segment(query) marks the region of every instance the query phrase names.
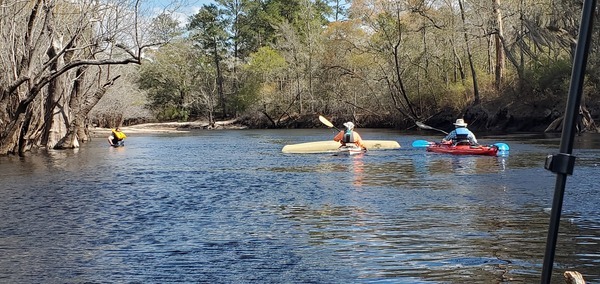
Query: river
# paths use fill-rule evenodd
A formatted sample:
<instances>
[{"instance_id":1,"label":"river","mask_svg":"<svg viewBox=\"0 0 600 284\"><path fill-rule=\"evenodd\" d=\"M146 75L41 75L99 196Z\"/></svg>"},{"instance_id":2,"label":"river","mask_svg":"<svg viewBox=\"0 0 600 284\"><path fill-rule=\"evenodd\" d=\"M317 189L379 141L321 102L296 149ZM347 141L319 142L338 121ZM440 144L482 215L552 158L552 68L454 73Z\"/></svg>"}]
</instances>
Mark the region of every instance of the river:
<instances>
[{"instance_id":1,"label":"river","mask_svg":"<svg viewBox=\"0 0 600 284\"><path fill-rule=\"evenodd\" d=\"M0 157L0 283L424 283L539 283L556 176L543 168L545 156L558 153L559 137L529 134L491 136L477 135L481 143L505 142L511 146L510 154L505 157L456 156L430 153L410 146L412 141L421 139L438 140L435 132L405 132L377 129L358 129L365 140L397 140L403 147L398 150L370 151L363 155L349 157L326 154L283 154L280 149L287 144L331 139L334 134L326 129L303 129L299 130L230 130L196 131L178 134L130 134L123 148L110 148L105 139L96 139L75 150L55 151L22 157ZM600 283L600 192L597 185L600 160L600 134L586 134L576 138L574 154L577 158L574 175L568 177L554 267L553 283L564 283L562 273L566 270L580 271L589 283Z\"/></svg>"}]
</instances>

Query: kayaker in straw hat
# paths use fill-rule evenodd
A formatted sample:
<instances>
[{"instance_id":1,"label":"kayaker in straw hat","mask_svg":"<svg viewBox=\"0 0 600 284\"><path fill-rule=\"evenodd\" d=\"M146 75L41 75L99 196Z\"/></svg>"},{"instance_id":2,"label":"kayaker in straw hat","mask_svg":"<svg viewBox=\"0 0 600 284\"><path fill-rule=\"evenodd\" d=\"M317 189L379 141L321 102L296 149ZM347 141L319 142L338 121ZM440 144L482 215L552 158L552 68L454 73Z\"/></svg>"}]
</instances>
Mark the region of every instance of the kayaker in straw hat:
<instances>
[{"instance_id":1,"label":"kayaker in straw hat","mask_svg":"<svg viewBox=\"0 0 600 284\"><path fill-rule=\"evenodd\" d=\"M361 136L355 131L354 130L354 124L351 122L347 122L343 124L345 128L345 130L341 131L334 137L334 141L342 142L342 146L344 146L348 143L352 143L360 147L366 151L366 147L363 145Z\"/></svg>"},{"instance_id":2,"label":"kayaker in straw hat","mask_svg":"<svg viewBox=\"0 0 600 284\"><path fill-rule=\"evenodd\" d=\"M455 123L455 129L449 133L446 137L442 139L442 143L464 144L479 145L475 136L467 127L467 123L465 123L464 119L457 119Z\"/></svg>"}]
</instances>

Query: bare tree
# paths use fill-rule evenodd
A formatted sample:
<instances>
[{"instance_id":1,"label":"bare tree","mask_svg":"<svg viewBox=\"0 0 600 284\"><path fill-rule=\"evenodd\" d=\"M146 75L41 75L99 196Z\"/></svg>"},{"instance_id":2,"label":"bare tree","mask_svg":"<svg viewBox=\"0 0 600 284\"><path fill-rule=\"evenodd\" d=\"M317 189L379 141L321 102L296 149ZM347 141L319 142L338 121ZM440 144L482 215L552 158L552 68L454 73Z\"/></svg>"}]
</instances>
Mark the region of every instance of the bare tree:
<instances>
[{"instance_id":1,"label":"bare tree","mask_svg":"<svg viewBox=\"0 0 600 284\"><path fill-rule=\"evenodd\" d=\"M495 67L495 85L497 89L500 89L504 75L505 63L505 54L504 49L502 45L501 39L503 36L503 27L502 14L500 10L500 0L493 0L493 13L495 17L495 25L496 31L494 36L495 44L495 52L496 56Z\"/></svg>"},{"instance_id":2,"label":"bare tree","mask_svg":"<svg viewBox=\"0 0 600 284\"><path fill-rule=\"evenodd\" d=\"M470 46L468 36L467 25L466 27L467 22L463 2L462 0L458 0L462 22L463 22L463 32L466 49L467 54L469 62L471 73L473 80L473 89L474 99L473 104L476 105L481 102L479 90L477 77L477 73L474 64L473 55Z\"/></svg>"},{"instance_id":3,"label":"bare tree","mask_svg":"<svg viewBox=\"0 0 600 284\"><path fill-rule=\"evenodd\" d=\"M158 44L141 32L140 0L76 1L35 0L31 1L0 1L0 33L5 41L0 49L0 155L15 153L21 154L35 147L58 148L76 148L80 139L85 141L85 117L106 91L119 77L111 75L109 65L140 63L143 49Z\"/></svg>"}]
</instances>

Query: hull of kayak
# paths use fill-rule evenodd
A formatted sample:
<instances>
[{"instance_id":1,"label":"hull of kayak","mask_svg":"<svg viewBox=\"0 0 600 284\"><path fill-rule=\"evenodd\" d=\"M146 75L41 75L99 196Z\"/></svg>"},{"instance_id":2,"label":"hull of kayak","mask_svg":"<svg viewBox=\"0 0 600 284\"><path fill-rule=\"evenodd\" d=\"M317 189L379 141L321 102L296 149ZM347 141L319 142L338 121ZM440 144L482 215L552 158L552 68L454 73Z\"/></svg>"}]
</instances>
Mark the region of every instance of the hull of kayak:
<instances>
[{"instance_id":1,"label":"hull of kayak","mask_svg":"<svg viewBox=\"0 0 600 284\"><path fill-rule=\"evenodd\" d=\"M285 145L282 150L283 153L318 153L337 152L340 147L340 143L332 140L326 141L321 141L301 143L297 144ZM399 143L395 141L385 140L363 140L363 143L367 150L386 150L399 149L400 147Z\"/></svg>"},{"instance_id":2,"label":"hull of kayak","mask_svg":"<svg viewBox=\"0 0 600 284\"><path fill-rule=\"evenodd\" d=\"M346 146L342 146L338 148L336 153L334 154L337 155L349 155L347 156L361 154L365 152L363 149L357 146L353 145L350 145Z\"/></svg>"},{"instance_id":3,"label":"hull of kayak","mask_svg":"<svg viewBox=\"0 0 600 284\"><path fill-rule=\"evenodd\" d=\"M434 144L427 147L426 149L428 152L443 153L457 155L478 155L493 156L497 156L498 152L498 147L494 146L486 146L454 145L438 144Z\"/></svg>"}]
</instances>

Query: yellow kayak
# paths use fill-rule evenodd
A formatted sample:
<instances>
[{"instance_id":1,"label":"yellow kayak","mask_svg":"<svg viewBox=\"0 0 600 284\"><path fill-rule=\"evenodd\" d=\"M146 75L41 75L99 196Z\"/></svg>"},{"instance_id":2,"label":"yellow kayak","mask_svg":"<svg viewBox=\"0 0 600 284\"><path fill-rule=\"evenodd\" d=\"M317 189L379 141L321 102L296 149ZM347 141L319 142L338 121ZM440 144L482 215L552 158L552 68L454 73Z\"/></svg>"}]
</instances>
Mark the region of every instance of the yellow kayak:
<instances>
[{"instance_id":1,"label":"yellow kayak","mask_svg":"<svg viewBox=\"0 0 600 284\"><path fill-rule=\"evenodd\" d=\"M320 141L310 142L295 144L285 145L282 150L283 153L318 153L337 152L341 145L340 143L332 140L325 141ZM389 140L362 140L363 144L369 151L374 150L386 150L397 149L402 148L398 142Z\"/></svg>"}]
</instances>

